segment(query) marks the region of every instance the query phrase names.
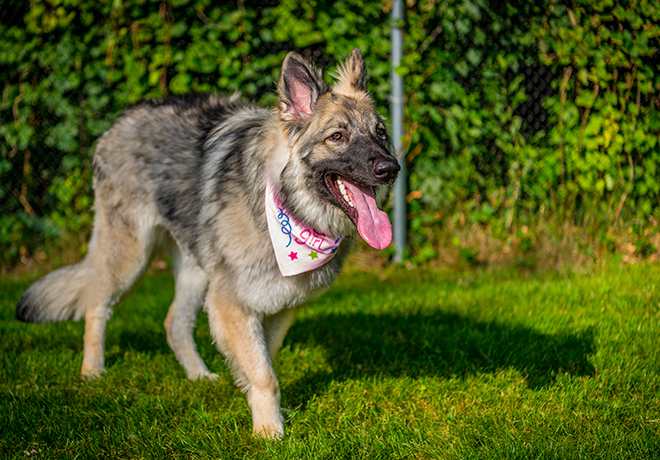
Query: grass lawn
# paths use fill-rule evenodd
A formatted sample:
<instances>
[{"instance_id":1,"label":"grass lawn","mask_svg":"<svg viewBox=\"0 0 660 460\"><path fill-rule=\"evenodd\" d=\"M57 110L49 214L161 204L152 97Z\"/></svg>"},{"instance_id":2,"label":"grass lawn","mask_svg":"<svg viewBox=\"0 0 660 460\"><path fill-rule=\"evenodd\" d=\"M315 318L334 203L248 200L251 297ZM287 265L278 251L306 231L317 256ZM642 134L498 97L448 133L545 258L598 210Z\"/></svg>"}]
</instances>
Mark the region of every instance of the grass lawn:
<instances>
[{"instance_id":1,"label":"grass lawn","mask_svg":"<svg viewBox=\"0 0 660 460\"><path fill-rule=\"evenodd\" d=\"M227 368L211 342L206 315L200 315L196 333L199 350L211 370L223 376L218 382L189 382L168 347L162 325L173 294L173 279L163 273L148 276L137 291L117 308L108 328L106 347L107 374L95 382L81 380L83 323L23 324L14 319L15 304L31 280L0 280L0 458L219 458L300 459L304 458L527 459L653 459L660 458L660 265L640 266L611 266L590 274L543 273L525 276L512 271L391 270L379 274L346 270L328 293L302 308L274 364L280 380L287 432L283 441L266 442L251 436L251 419L245 397L234 386Z\"/></svg>"}]
</instances>

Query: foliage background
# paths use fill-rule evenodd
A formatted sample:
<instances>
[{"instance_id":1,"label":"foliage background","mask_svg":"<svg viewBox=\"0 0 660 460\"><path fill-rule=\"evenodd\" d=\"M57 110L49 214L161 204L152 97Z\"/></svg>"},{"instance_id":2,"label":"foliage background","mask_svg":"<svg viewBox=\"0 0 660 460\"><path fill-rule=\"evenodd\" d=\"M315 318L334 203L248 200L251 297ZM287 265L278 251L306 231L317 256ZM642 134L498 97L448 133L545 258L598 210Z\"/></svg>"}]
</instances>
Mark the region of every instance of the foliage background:
<instances>
[{"instance_id":1,"label":"foliage background","mask_svg":"<svg viewBox=\"0 0 660 460\"><path fill-rule=\"evenodd\" d=\"M404 61L397 71L404 76L407 97L405 149L409 165L410 259L416 262L435 258L447 237L465 261L477 260L479 250L467 245L457 228L469 228L524 253L539 243L533 230L550 222L553 228L580 227L609 250L617 251L613 234L627 228L633 235L634 250L645 256L656 251L651 237L660 219L659 207L660 61L660 9L655 1L558 1L426 0L406 4ZM0 6L0 242L0 262L7 267L46 248L57 248L71 241L86 241L92 221L91 161L94 140L108 128L120 111L142 98L195 91L239 92L268 106L276 101L273 91L285 53L293 49L330 71L357 46L363 51L370 74L369 86L387 116L387 97L390 89L389 36L391 2L374 0L282 2L187 0L4 0Z\"/></svg>"}]
</instances>

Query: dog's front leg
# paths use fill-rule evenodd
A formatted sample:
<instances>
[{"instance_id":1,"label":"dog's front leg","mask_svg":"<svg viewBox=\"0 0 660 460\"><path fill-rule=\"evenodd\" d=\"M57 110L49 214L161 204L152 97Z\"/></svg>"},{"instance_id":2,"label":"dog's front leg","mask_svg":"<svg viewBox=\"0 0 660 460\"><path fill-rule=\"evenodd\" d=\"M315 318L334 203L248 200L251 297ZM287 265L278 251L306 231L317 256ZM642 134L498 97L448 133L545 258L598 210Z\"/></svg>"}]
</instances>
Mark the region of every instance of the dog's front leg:
<instances>
[{"instance_id":1,"label":"dog's front leg","mask_svg":"<svg viewBox=\"0 0 660 460\"><path fill-rule=\"evenodd\" d=\"M232 369L237 383L247 394L248 402L252 411L254 432L266 438L278 438L284 434L283 420L280 409L280 394L279 385L267 349L261 315L249 311L237 302L220 287L211 283L207 297L207 307L212 335L221 352L225 355Z\"/></svg>"}]
</instances>

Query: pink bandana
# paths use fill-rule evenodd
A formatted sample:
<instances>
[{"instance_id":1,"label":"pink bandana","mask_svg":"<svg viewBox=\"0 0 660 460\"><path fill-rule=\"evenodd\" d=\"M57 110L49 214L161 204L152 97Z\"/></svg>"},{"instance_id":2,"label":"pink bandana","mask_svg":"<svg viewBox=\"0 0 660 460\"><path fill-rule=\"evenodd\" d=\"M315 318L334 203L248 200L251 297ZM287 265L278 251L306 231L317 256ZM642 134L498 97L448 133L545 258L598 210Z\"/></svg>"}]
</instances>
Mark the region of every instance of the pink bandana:
<instances>
[{"instance_id":1,"label":"pink bandana","mask_svg":"<svg viewBox=\"0 0 660 460\"><path fill-rule=\"evenodd\" d=\"M311 228L305 226L296 221L282 205L269 179L266 188L266 214L269 232L280 271L283 276L291 276L316 269L326 263L333 258L343 238L342 234L338 238L329 237Z\"/></svg>"}]
</instances>

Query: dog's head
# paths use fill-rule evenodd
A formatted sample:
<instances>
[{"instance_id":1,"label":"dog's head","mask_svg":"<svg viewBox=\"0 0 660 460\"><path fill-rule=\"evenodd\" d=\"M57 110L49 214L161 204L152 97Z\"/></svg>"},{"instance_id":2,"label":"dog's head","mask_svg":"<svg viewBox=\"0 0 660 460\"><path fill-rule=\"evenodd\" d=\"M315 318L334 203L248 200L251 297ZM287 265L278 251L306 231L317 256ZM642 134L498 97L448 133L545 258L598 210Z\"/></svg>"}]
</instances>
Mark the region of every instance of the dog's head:
<instances>
[{"instance_id":1,"label":"dog's head","mask_svg":"<svg viewBox=\"0 0 660 460\"><path fill-rule=\"evenodd\" d=\"M330 87L324 82L320 73L298 54L291 52L285 58L278 86L279 116L290 146L290 158L282 174L281 186L285 203L293 213L318 229L333 235L350 233L356 227L364 240L376 249L383 249L391 243L391 227L387 214L381 211L376 204L375 187L392 185L401 166L390 152L390 140L383 120L376 110L372 100L366 89L366 66L357 47L339 68L334 85Z\"/></svg>"}]
</instances>

